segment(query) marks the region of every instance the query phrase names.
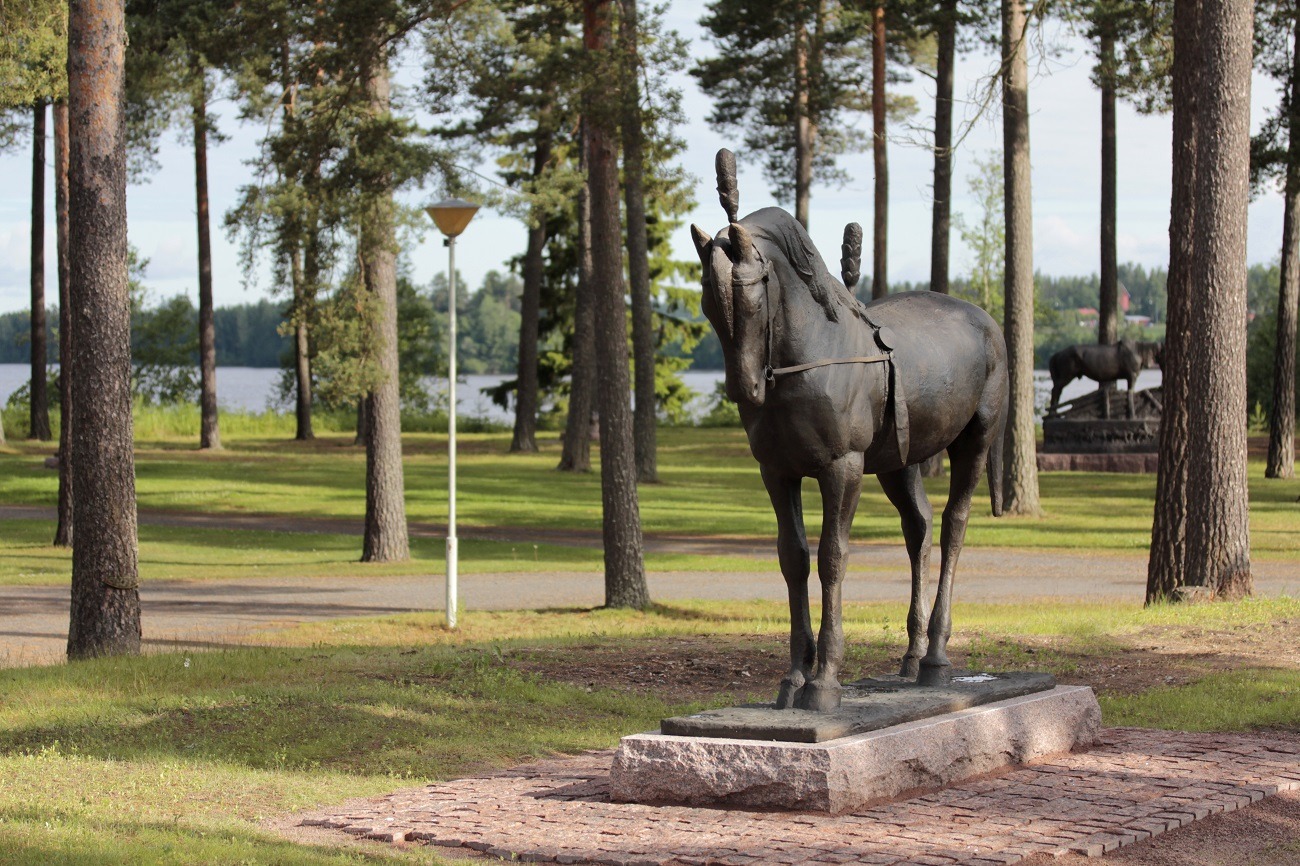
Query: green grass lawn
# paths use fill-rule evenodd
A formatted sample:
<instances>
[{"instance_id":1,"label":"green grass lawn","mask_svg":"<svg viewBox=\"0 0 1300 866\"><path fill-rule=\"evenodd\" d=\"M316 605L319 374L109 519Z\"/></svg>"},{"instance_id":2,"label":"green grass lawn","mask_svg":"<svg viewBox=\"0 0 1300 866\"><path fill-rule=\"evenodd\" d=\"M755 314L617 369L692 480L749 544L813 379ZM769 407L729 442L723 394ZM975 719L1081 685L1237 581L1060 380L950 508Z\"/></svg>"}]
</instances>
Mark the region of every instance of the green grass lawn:
<instances>
[{"instance_id":1,"label":"green grass lawn","mask_svg":"<svg viewBox=\"0 0 1300 866\"><path fill-rule=\"evenodd\" d=\"M459 633L446 632L430 614L315 624L273 635L279 646L194 653L178 652L0 672L0 863L256 863L437 862L430 850L394 851L379 845L336 848L292 845L260 826L266 818L550 755L611 746L624 734L652 728L663 715L695 708L652 688L589 688L518 670L512 660L542 651L560 654L568 666L599 649L632 648L676 635L742 635L779 649L787 629L781 604L732 602L673 604L646 612L580 611L467 613ZM1173 639L1195 644L1202 635L1249 637L1300 621L1300 601L1272 600L1207 606L1142 608L1136 604L960 605L959 651L992 667L1023 664L1025 659L1068 676L1076 666ZM1130 694L1101 688L1106 723L1218 730L1300 729L1300 673L1294 652L1284 652L1273 666L1247 664L1188 683ZM852 660L875 666L899 651L902 605L850 605L846 617ZM729 703L735 692L716 694L708 703Z\"/></svg>"},{"instance_id":2,"label":"green grass lawn","mask_svg":"<svg viewBox=\"0 0 1300 866\"><path fill-rule=\"evenodd\" d=\"M445 573L445 546L441 538L419 537L411 539L411 560L401 563L359 564L360 538L353 535L159 526L143 524L138 527L140 577L144 580L185 580L381 576L440 574ZM564 572L601 573L604 556L599 548L525 542L506 542L461 538L459 570L462 574ZM0 520L0 585L66 585L71 573L71 549L51 547L55 524L49 520ZM772 565L752 558L650 552L645 559L649 571L698 571L727 572L761 570Z\"/></svg>"},{"instance_id":3,"label":"green grass lawn","mask_svg":"<svg viewBox=\"0 0 1300 866\"><path fill-rule=\"evenodd\" d=\"M210 455L196 451L190 438L157 438L139 442L137 454L138 505L142 509L359 518L364 514L364 454L347 435L332 434L309 443L230 434L224 451ZM640 487L641 519L647 533L772 538L776 522L741 430L666 428L660 430L659 463L662 483ZM1090 473L1042 473L1039 478L1045 517L1038 519L994 519L989 515L986 490L981 486L967 538L969 545L984 547L1068 549L1134 554L1148 549L1155 476ZM460 443L458 517L463 525L598 530L601 512L598 474L576 475L554 471L560 450L553 434L543 434L538 455L508 455L509 434L467 434ZM1250 483L1253 555L1265 560L1299 555L1300 481L1264 481L1261 462L1253 461ZM446 520L446 439L438 434L410 434L404 437L407 515L414 522L442 523ZM0 504L54 505L58 477L41 464L50 447L16 441L0 453ZM900 539L897 517L873 478L867 478L854 529L855 539L895 542ZM806 486L808 530L817 533L821 516L815 484L809 480ZM946 499L946 478L926 481L932 500L940 504Z\"/></svg>"}]
</instances>

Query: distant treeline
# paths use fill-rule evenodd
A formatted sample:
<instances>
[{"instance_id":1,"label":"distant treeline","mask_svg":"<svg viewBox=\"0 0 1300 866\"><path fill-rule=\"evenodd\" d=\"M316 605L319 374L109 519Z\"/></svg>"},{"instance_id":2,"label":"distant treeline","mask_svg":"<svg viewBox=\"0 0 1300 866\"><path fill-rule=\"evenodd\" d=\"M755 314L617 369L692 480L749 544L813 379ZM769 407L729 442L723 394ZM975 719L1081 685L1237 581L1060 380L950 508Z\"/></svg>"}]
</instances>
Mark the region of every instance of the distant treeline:
<instances>
[{"instance_id":1,"label":"distant treeline","mask_svg":"<svg viewBox=\"0 0 1300 866\"><path fill-rule=\"evenodd\" d=\"M218 308L213 312L218 366L279 367L290 348L288 338L281 336L277 330L283 319L283 307L267 299L258 302ZM0 363L29 363L30 329L30 315L27 310L0 315ZM50 363L58 363L59 356L56 326L59 316L57 307L51 307L47 314L47 343ZM133 313L133 343L141 332L140 325L143 319L153 314L152 308ZM197 310L191 302L187 313L192 331L197 333Z\"/></svg>"},{"instance_id":2,"label":"distant treeline","mask_svg":"<svg viewBox=\"0 0 1300 866\"><path fill-rule=\"evenodd\" d=\"M493 274L480 291L459 300L467 319L462 325L462 360L470 372L509 372L513 364L513 345L507 345L517 329L517 313L513 309L517 278ZM283 319L282 305L264 299L256 303L217 308L215 314L217 361L219 366L281 367L290 355L289 340L277 331ZM1036 278L1039 312L1036 327L1036 366L1045 366L1048 355L1063 346L1095 339L1095 330L1080 325L1074 312L1081 308L1096 308L1100 300L1098 275L1054 277L1038 274ZM1119 280L1131 297L1129 315L1150 317L1153 326L1146 336L1160 337L1166 310L1166 268L1145 269L1141 264L1127 263L1118 266ZM29 363L29 313L24 311L0 315L0 363ZM1248 270L1248 307L1253 314L1270 315L1276 303L1279 274L1277 265L1254 264ZM722 352L715 335L711 331L690 353L694 369L722 369ZM54 327L59 317L56 307L47 315L51 364L58 362L58 345ZM895 292L928 289L928 282L892 284ZM141 319L153 313L148 309L134 313L137 336ZM864 280L857 293L869 299L869 281ZM194 330L197 326L197 311L190 305L188 314ZM962 294L964 282L953 280L953 293ZM445 310L445 285L442 304Z\"/></svg>"}]
</instances>

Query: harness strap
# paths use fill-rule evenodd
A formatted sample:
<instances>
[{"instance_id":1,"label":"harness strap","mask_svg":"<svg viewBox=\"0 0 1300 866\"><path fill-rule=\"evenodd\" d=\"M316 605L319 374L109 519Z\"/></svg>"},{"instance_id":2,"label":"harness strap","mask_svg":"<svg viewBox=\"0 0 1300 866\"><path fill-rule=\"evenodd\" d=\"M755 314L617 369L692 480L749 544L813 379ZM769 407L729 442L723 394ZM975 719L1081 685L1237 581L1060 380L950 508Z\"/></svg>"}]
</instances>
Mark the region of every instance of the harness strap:
<instances>
[{"instance_id":1,"label":"harness strap","mask_svg":"<svg viewBox=\"0 0 1300 866\"><path fill-rule=\"evenodd\" d=\"M766 372L767 378L772 381L776 376L796 373L819 367L831 365L857 363L866 363L889 362L893 353L869 356L863 356L840 359L821 360L798 365L779 368L769 368Z\"/></svg>"}]
</instances>

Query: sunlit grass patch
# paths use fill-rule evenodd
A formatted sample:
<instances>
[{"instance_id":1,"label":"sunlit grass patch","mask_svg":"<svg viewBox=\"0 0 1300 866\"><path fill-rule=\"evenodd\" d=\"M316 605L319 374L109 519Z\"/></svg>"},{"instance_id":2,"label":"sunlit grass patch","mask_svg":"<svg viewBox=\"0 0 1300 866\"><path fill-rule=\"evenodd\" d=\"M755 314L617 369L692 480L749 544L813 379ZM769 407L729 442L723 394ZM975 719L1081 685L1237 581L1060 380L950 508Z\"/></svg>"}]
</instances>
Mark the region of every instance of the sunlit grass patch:
<instances>
[{"instance_id":1,"label":"sunlit grass patch","mask_svg":"<svg viewBox=\"0 0 1300 866\"><path fill-rule=\"evenodd\" d=\"M1186 686L1157 688L1138 695L1101 696L1103 712L1107 724L1194 731L1234 731L1254 729L1283 728L1295 731L1300 725L1300 669L1250 668L1212 675Z\"/></svg>"}]
</instances>

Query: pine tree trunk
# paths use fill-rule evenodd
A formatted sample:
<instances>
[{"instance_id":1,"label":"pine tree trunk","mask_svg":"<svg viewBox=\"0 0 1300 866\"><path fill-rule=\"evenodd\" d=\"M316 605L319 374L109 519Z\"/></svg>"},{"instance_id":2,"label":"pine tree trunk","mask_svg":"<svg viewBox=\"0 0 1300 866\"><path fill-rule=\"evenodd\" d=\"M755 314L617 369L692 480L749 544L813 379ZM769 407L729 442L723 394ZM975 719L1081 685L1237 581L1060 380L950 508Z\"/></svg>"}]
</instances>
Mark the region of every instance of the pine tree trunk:
<instances>
[{"instance_id":1,"label":"pine tree trunk","mask_svg":"<svg viewBox=\"0 0 1300 866\"><path fill-rule=\"evenodd\" d=\"M570 396L561 460L557 468L562 471L590 472L590 435L595 383L595 338L593 257L591 239L591 208L589 184L586 180L589 163L584 120L580 146L580 171L584 179L578 198L578 251L579 273L576 291L573 332L571 350Z\"/></svg>"},{"instance_id":2,"label":"pine tree trunk","mask_svg":"<svg viewBox=\"0 0 1300 866\"><path fill-rule=\"evenodd\" d=\"M547 219L541 207L533 214L534 224L530 226L527 247L523 264L523 283L518 351L517 392L514 426L510 452L532 453L537 451L536 433L539 398L538 363L538 348L541 292L544 275L544 259L547 236ZM540 120L536 134L534 156L533 177L536 181L543 175L551 158L551 133L548 120Z\"/></svg>"},{"instance_id":3,"label":"pine tree trunk","mask_svg":"<svg viewBox=\"0 0 1300 866\"><path fill-rule=\"evenodd\" d=\"M211 249L207 168L207 98L205 73L200 66L191 71L198 79L193 105L193 119L198 249L199 289L199 310L200 407L201 414L200 449L217 449L221 448L218 419Z\"/></svg>"},{"instance_id":4,"label":"pine tree trunk","mask_svg":"<svg viewBox=\"0 0 1300 866\"><path fill-rule=\"evenodd\" d=\"M952 129L952 105L954 82L956 19L956 0L943 0L936 29L936 79L933 202L930 289L947 295L950 289L949 280L952 172L953 166ZM942 452L922 463L922 477L940 477L945 473Z\"/></svg>"},{"instance_id":5,"label":"pine tree trunk","mask_svg":"<svg viewBox=\"0 0 1300 866\"><path fill-rule=\"evenodd\" d=\"M53 105L53 121L57 263L59 294L59 376L60 400L59 481L56 531L53 544L59 547L71 547L73 542L73 520L71 454L70 445L73 365L72 360L72 307L70 293L68 172L69 164L68 137L68 104L61 100Z\"/></svg>"},{"instance_id":6,"label":"pine tree trunk","mask_svg":"<svg viewBox=\"0 0 1300 866\"><path fill-rule=\"evenodd\" d=\"M295 441L309 441L314 439L312 411L313 389L310 360L310 323L320 271L317 221L312 203L297 211L292 218L292 235L287 248L292 292L291 320L293 327L295 394ZM281 45L281 80L285 103L284 124L291 130L297 128L297 87L292 70L291 49L286 35ZM310 202L317 191L315 181L319 181L319 162L309 158L309 167L301 179L303 198ZM317 71L318 83L321 76L319 67Z\"/></svg>"},{"instance_id":7,"label":"pine tree trunk","mask_svg":"<svg viewBox=\"0 0 1300 866\"><path fill-rule=\"evenodd\" d=\"M1193 228L1199 138L1198 119L1201 68L1198 55L1200 0L1179 0L1174 7L1174 52L1172 76L1173 136L1169 273L1167 283L1166 337L1162 359L1162 411L1158 450L1158 472L1146 594L1146 604L1174 599L1185 578L1188 454L1188 354L1194 315L1195 289L1192 282Z\"/></svg>"},{"instance_id":8,"label":"pine tree trunk","mask_svg":"<svg viewBox=\"0 0 1300 866\"><path fill-rule=\"evenodd\" d=\"M310 364L310 349L308 319L310 314L308 298L311 294L303 260L304 254L296 244L290 253L290 267L293 297L292 319L294 334L295 414L296 425L295 440L306 441L314 439L312 415L312 386Z\"/></svg>"},{"instance_id":9,"label":"pine tree trunk","mask_svg":"<svg viewBox=\"0 0 1300 866\"><path fill-rule=\"evenodd\" d=\"M1196 337L1188 342L1188 397L1187 558L1186 585L1206 587L1216 598L1235 599L1251 593L1246 432L1246 231L1249 194L1250 96L1253 38L1252 3L1241 0L1202 0L1200 58L1205 98L1198 112L1196 195L1192 284L1196 286Z\"/></svg>"},{"instance_id":10,"label":"pine tree trunk","mask_svg":"<svg viewBox=\"0 0 1300 866\"><path fill-rule=\"evenodd\" d=\"M1117 167L1116 144L1116 92L1114 79L1115 57L1115 40L1109 24L1104 23L1099 43L1099 59L1102 67L1101 80L1101 203L1100 226L1100 281L1098 343L1111 344L1117 342L1119 317L1118 300L1117 249Z\"/></svg>"},{"instance_id":11,"label":"pine tree trunk","mask_svg":"<svg viewBox=\"0 0 1300 866\"><path fill-rule=\"evenodd\" d=\"M139 652L141 639L130 379L130 307L127 265L126 162L124 63L126 39L123 0L72 0L69 5L68 99L71 130L69 173L71 257L70 266L73 318L73 424L71 443L76 534L72 557L72 583L68 656L78 658Z\"/></svg>"},{"instance_id":12,"label":"pine tree trunk","mask_svg":"<svg viewBox=\"0 0 1300 866\"><path fill-rule=\"evenodd\" d=\"M1005 456L1006 478L1005 483L1006 513L1016 515L1037 515L1041 513L1036 460L1036 421L1034 413L1033 346L1034 301L1028 96L1027 23L1024 0L1002 0L1004 168L1006 235L1005 293L1004 322L1009 364L1010 393Z\"/></svg>"},{"instance_id":13,"label":"pine tree trunk","mask_svg":"<svg viewBox=\"0 0 1300 866\"><path fill-rule=\"evenodd\" d=\"M1289 90L1288 134L1289 138L1281 260L1281 278L1277 313L1273 384L1273 400L1269 431L1269 445L1265 476L1269 478L1289 479L1295 477L1295 446L1297 306L1300 301L1300 170L1300 13L1295 18L1295 45Z\"/></svg>"},{"instance_id":14,"label":"pine tree trunk","mask_svg":"<svg viewBox=\"0 0 1300 866\"><path fill-rule=\"evenodd\" d=\"M887 160L885 85L885 63L886 32L884 6L876 5L873 15L872 64L873 68L872 87L874 186L873 263L872 299L884 298L888 293L887 274L888 171Z\"/></svg>"},{"instance_id":15,"label":"pine tree trunk","mask_svg":"<svg viewBox=\"0 0 1300 866\"><path fill-rule=\"evenodd\" d=\"M640 104L638 30L636 0L622 0L620 26L623 46L623 114L621 127L623 148L629 283L632 313L633 349L635 378L634 423L635 461L638 481L648 483L657 482L657 399L655 385L656 342L650 293L649 260L644 181L645 165L645 146L642 113Z\"/></svg>"},{"instance_id":16,"label":"pine tree trunk","mask_svg":"<svg viewBox=\"0 0 1300 866\"><path fill-rule=\"evenodd\" d=\"M32 214L30 291L31 295L30 336L30 383L29 438L46 441L51 438L46 374L47 358L45 288L45 215L46 103L38 100L33 112Z\"/></svg>"},{"instance_id":17,"label":"pine tree trunk","mask_svg":"<svg viewBox=\"0 0 1300 866\"><path fill-rule=\"evenodd\" d=\"M952 182L953 164L952 119L955 61L956 14L956 0L942 0L942 10L937 28L934 164L930 290L948 294L950 290L949 279Z\"/></svg>"},{"instance_id":18,"label":"pine tree trunk","mask_svg":"<svg viewBox=\"0 0 1300 866\"><path fill-rule=\"evenodd\" d=\"M628 372L628 356L619 217L617 148L608 113L595 92L587 93L584 101L597 109L585 114L589 165L588 170L591 204L591 244L594 279L598 402L600 410L601 449L600 447L606 607L643 609L650 603L643 562ZM609 0L584 0L584 45L587 55L599 60L610 52Z\"/></svg>"},{"instance_id":19,"label":"pine tree trunk","mask_svg":"<svg viewBox=\"0 0 1300 866\"><path fill-rule=\"evenodd\" d=\"M807 229L809 224L810 196L814 150L813 129L810 113L809 48L807 27L801 22L795 29L795 72L793 102L793 112L795 127L795 218Z\"/></svg>"},{"instance_id":20,"label":"pine tree trunk","mask_svg":"<svg viewBox=\"0 0 1300 866\"><path fill-rule=\"evenodd\" d=\"M405 513L398 366L396 239L393 196L390 182L385 177L374 190L363 223L359 250L366 288L377 304L371 340L380 373L379 380L367 398L369 427L367 441L367 501L362 562L403 561L409 559L409 540ZM371 114L378 119L387 116L390 110L390 87L386 49L377 46L369 58L373 65L365 79Z\"/></svg>"}]
</instances>

